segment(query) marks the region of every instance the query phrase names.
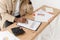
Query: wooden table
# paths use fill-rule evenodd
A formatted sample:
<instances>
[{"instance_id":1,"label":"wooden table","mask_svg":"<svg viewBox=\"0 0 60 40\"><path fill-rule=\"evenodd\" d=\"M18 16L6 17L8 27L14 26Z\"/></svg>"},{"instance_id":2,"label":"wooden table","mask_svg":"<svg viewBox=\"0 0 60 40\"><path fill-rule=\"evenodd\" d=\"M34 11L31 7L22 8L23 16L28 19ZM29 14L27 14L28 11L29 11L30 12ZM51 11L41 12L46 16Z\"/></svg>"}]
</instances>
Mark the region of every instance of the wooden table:
<instances>
[{"instance_id":1,"label":"wooden table","mask_svg":"<svg viewBox=\"0 0 60 40\"><path fill-rule=\"evenodd\" d=\"M53 7L54 11L52 14L55 16L53 17L48 21L50 22L44 22L42 23L37 31L33 31L25 28L23 28L25 32L25 34L17 36L19 38L22 40L34 40L35 37L44 30L45 26L46 28L49 23L50 25L50 23L60 12L60 10L55 8L54 9ZM11 28L12 28L16 27L16 23L15 23L11 25L6 29L9 30L12 34ZM33 18L32 16L34 15L30 14L32 15L27 14L25 17L30 19L34 19ZM47 7L49 7L45 5L41 7L35 11L33 12L35 12L40 9L46 10L44 9ZM52 8L51 6L50 8Z\"/></svg>"}]
</instances>

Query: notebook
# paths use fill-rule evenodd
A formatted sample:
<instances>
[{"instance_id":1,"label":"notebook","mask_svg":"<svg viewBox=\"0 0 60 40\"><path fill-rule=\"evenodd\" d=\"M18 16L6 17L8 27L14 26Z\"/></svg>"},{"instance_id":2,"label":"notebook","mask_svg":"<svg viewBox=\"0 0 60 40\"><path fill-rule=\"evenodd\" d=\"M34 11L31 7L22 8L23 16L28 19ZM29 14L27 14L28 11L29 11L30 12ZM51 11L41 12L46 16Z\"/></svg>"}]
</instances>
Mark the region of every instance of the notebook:
<instances>
[{"instance_id":1,"label":"notebook","mask_svg":"<svg viewBox=\"0 0 60 40\"><path fill-rule=\"evenodd\" d=\"M22 26L29 29L33 30L37 30L37 29L41 23L42 22L34 21L33 21L29 19L27 19L28 23L17 23L18 26Z\"/></svg>"}]
</instances>

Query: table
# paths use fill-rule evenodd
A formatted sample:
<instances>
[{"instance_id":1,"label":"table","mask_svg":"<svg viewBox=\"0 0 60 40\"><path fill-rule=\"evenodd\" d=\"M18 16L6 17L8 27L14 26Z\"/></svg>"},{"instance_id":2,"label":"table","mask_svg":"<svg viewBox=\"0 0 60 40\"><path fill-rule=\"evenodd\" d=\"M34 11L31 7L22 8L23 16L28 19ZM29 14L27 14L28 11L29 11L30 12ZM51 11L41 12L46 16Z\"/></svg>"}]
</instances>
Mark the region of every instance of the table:
<instances>
[{"instance_id":1,"label":"table","mask_svg":"<svg viewBox=\"0 0 60 40\"><path fill-rule=\"evenodd\" d=\"M44 30L45 26L46 28L48 24L49 25L52 20L54 20L54 19L60 12L60 10L55 8L44 5L43 6L39 8L35 11L33 12L35 12L40 9L46 10L45 9L46 7L53 8L54 12L52 14L55 16L53 17L47 22L43 22L40 26L37 31L33 31L26 28L23 28L25 32L25 34L17 36L19 38L22 40L34 40L35 37ZM11 28L12 28L16 27L16 23L13 24L6 28L8 31L12 33ZM28 13L25 17L33 20L33 15L31 14L29 15Z\"/></svg>"}]
</instances>

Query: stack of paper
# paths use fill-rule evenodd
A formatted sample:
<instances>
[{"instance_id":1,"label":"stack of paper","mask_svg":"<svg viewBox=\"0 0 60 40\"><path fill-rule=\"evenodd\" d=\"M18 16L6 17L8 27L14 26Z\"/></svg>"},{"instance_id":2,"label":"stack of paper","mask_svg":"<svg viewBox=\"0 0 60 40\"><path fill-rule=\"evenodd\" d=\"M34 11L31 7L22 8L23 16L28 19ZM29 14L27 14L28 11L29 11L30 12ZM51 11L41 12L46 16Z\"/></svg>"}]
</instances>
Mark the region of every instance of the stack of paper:
<instances>
[{"instance_id":1,"label":"stack of paper","mask_svg":"<svg viewBox=\"0 0 60 40\"><path fill-rule=\"evenodd\" d=\"M28 23L17 23L17 25L22 26L29 29L33 30L37 30L37 29L41 23L42 22L34 21L27 19Z\"/></svg>"},{"instance_id":2,"label":"stack of paper","mask_svg":"<svg viewBox=\"0 0 60 40\"><path fill-rule=\"evenodd\" d=\"M0 30L0 40L21 40L19 39L8 31L1 32Z\"/></svg>"},{"instance_id":3,"label":"stack of paper","mask_svg":"<svg viewBox=\"0 0 60 40\"><path fill-rule=\"evenodd\" d=\"M34 18L35 16L35 21L46 22L48 22L48 19L49 21L52 16L53 18L53 15L48 13L49 12L45 12L45 11L41 9L42 10L37 10L39 11L35 12L35 14Z\"/></svg>"}]
</instances>

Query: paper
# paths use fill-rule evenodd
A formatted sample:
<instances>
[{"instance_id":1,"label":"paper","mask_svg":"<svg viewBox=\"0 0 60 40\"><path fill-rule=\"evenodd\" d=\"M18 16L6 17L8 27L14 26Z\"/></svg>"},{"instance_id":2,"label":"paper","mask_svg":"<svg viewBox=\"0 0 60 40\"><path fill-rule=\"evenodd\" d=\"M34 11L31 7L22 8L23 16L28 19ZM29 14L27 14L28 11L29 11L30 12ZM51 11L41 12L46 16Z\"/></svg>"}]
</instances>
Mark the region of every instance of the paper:
<instances>
[{"instance_id":1,"label":"paper","mask_svg":"<svg viewBox=\"0 0 60 40\"><path fill-rule=\"evenodd\" d=\"M36 30L38 28L41 23L41 22L34 21L27 19L28 23L27 24L25 23L17 23L17 25L19 25L32 30Z\"/></svg>"},{"instance_id":2,"label":"paper","mask_svg":"<svg viewBox=\"0 0 60 40\"><path fill-rule=\"evenodd\" d=\"M52 8L48 8L47 6L46 11L47 12L52 12L53 14L54 10Z\"/></svg>"},{"instance_id":3,"label":"paper","mask_svg":"<svg viewBox=\"0 0 60 40\"><path fill-rule=\"evenodd\" d=\"M1 32L0 30L0 40L6 40L7 37L7 40L21 40L19 39L8 31Z\"/></svg>"},{"instance_id":4,"label":"paper","mask_svg":"<svg viewBox=\"0 0 60 40\"><path fill-rule=\"evenodd\" d=\"M35 21L45 22L49 22L48 21L52 16L53 18L53 15L46 12L42 10L38 10L35 14L34 18L35 16Z\"/></svg>"}]
</instances>

